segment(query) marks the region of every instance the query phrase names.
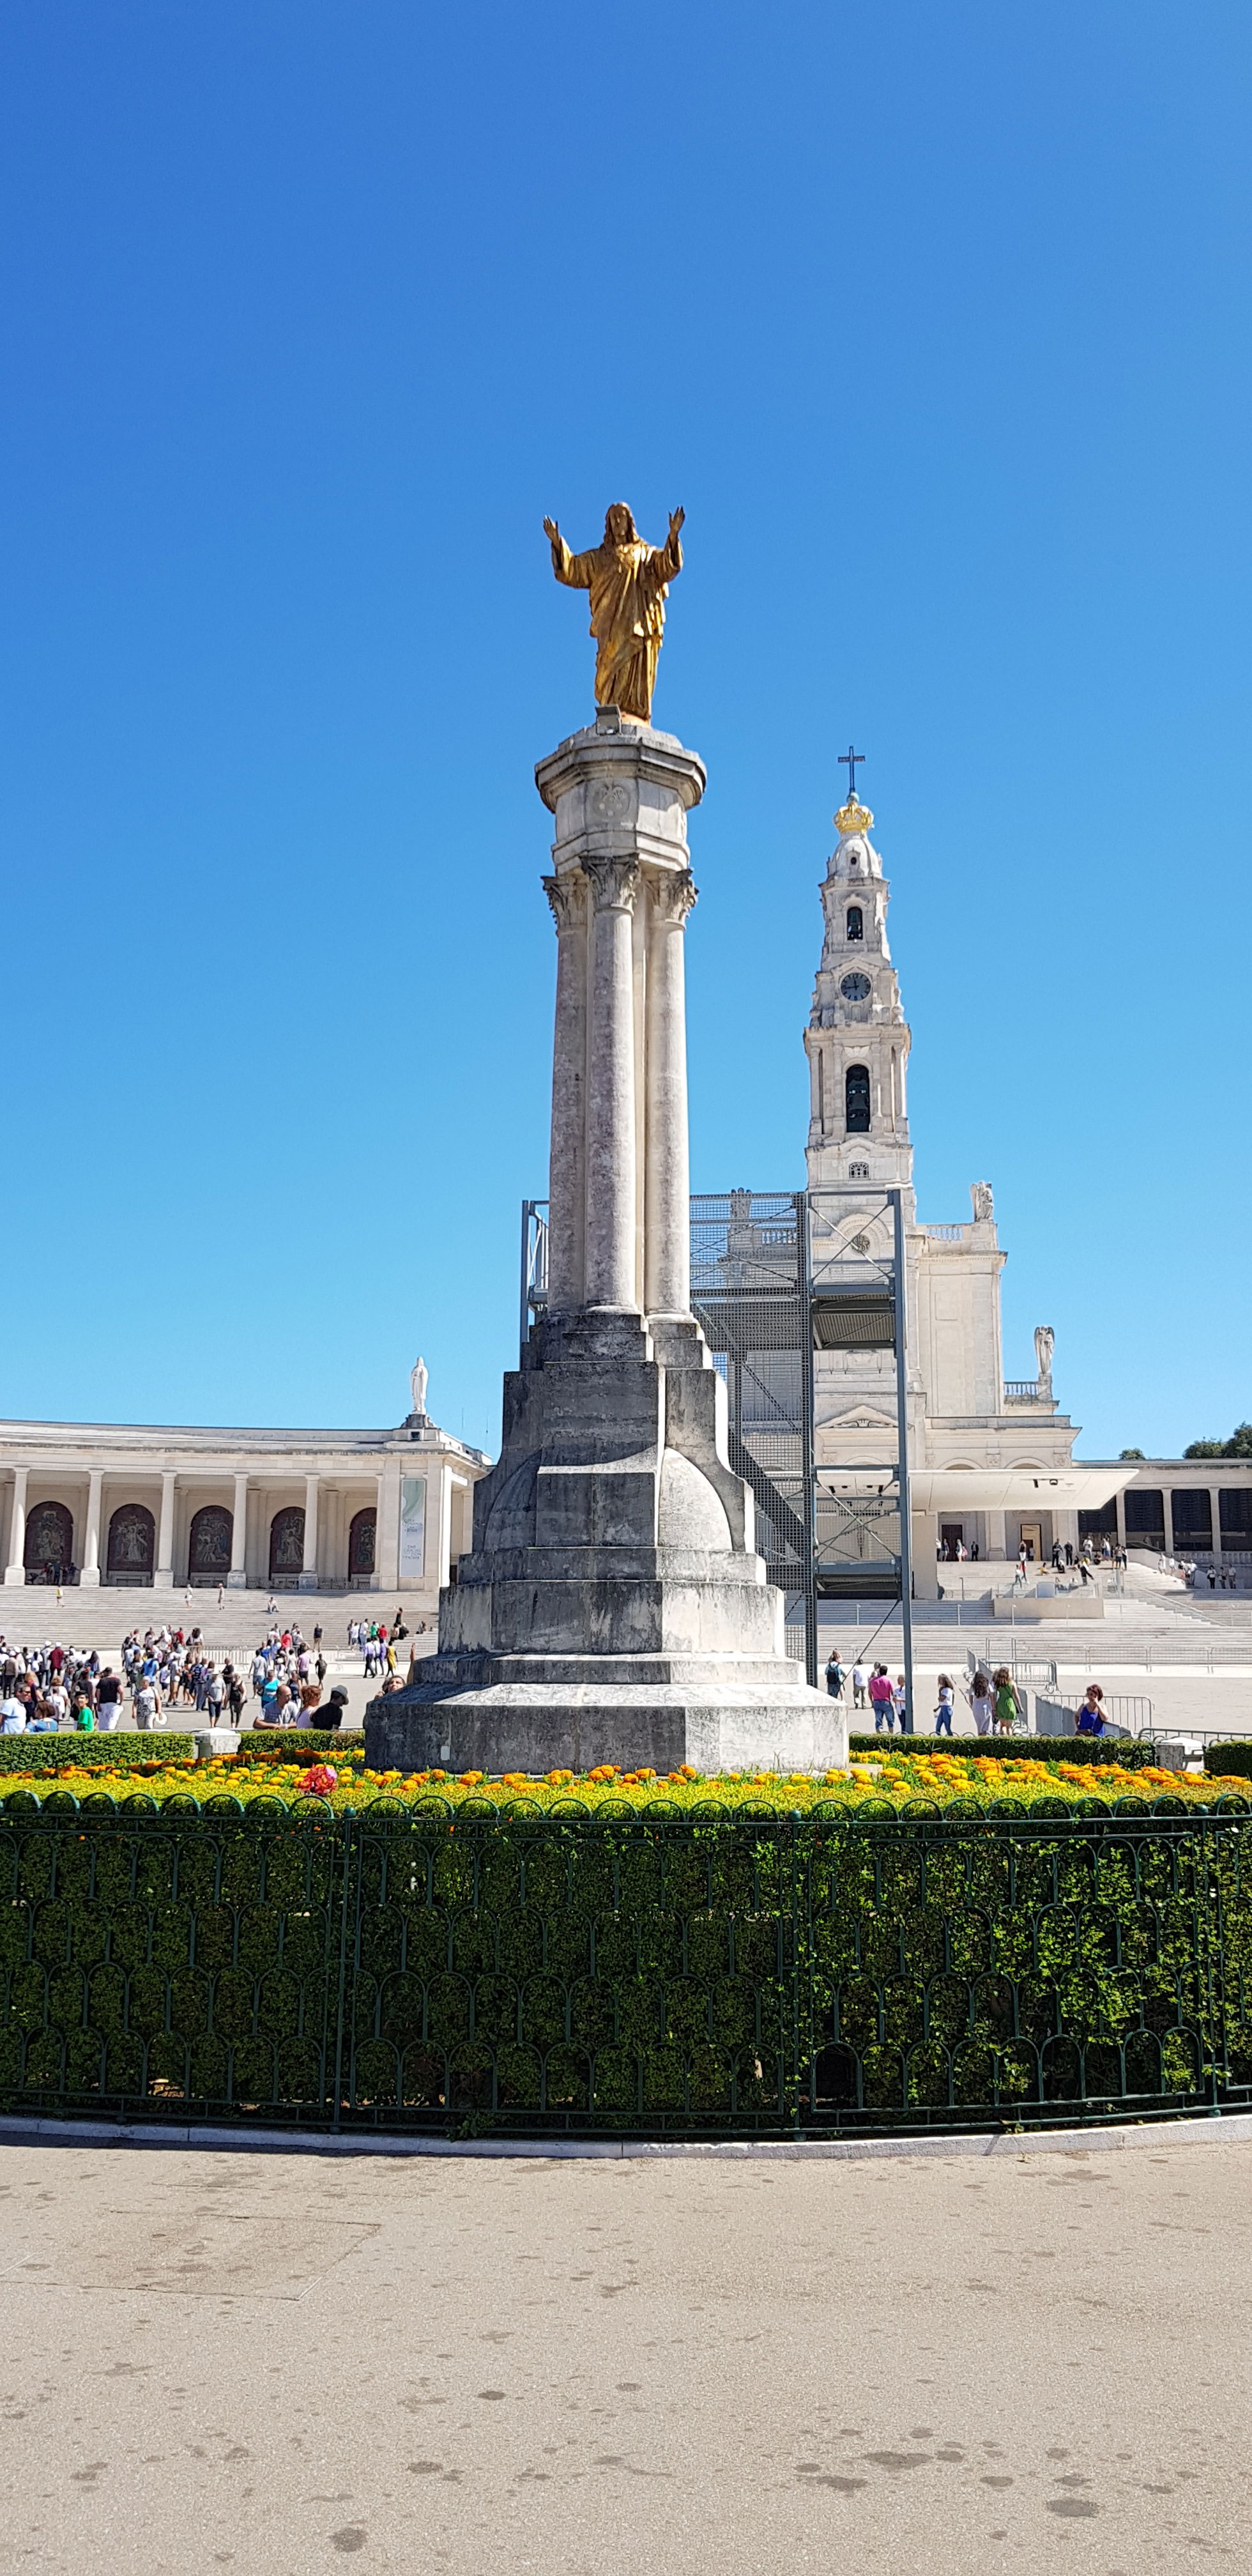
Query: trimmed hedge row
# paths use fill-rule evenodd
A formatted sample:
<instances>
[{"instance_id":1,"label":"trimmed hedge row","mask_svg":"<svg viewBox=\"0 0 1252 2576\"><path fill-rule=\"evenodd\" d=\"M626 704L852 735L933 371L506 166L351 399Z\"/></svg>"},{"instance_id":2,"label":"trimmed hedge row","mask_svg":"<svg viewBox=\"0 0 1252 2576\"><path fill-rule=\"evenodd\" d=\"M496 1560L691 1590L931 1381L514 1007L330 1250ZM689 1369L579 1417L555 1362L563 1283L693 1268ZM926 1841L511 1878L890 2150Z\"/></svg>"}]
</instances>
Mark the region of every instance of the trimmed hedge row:
<instances>
[{"instance_id":1,"label":"trimmed hedge row","mask_svg":"<svg viewBox=\"0 0 1252 2576\"><path fill-rule=\"evenodd\" d=\"M945 1735L936 1741L954 1753L991 1759L1100 1764L1114 1763L1131 1770L1155 1765L1155 1745L1121 1739L986 1736L964 1736L950 1740ZM885 1731L849 1735L849 1752L855 1754L882 1753L893 1743L898 1751L905 1743L915 1747L936 1742L928 1733L902 1739L898 1733L891 1737Z\"/></svg>"},{"instance_id":2,"label":"trimmed hedge row","mask_svg":"<svg viewBox=\"0 0 1252 2576\"><path fill-rule=\"evenodd\" d=\"M327 1755L332 1749L363 1754L364 1737L361 1729L319 1729L290 1727L244 1731L234 1756L224 1757L242 1763L288 1762L309 1757Z\"/></svg>"},{"instance_id":3,"label":"trimmed hedge row","mask_svg":"<svg viewBox=\"0 0 1252 2576\"><path fill-rule=\"evenodd\" d=\"M1252 1740L1243 1739L1225 1742L1220 1741L1207 1744L1204 1750L1203 1763L1205 1771L1212 1776L1235 1776L1252 1777Z\"/></svg>"},{"instance_id":4,"label":"trimmed hedge row","mask_svg":"<svg viewBox=\"0 0 1252 2576\"><path fill-rule=\"evenodd\" d=\"M153 1762L195 1765L198 1750L192 1734L161 1731L75 1732L60 1734L24 1734L0 1738L0 1772L23 1772L67 1768L124 1769Z\"/></svg>"},{"instance_id":5,"label":"trimmed hedge row","mask_svg":"<svg viewBox=\"0 0 1252 2576\"><path fill-rule=\"evenodd\" d=\"M27 2110L116 2108L183 2120L208 2112L387 2130L736 2134L999 2125L1245 2105L1252 2088L1252 1815L1117 1814L925 1819L404 1817L383 1805L363 1817L0 1813L0 1850L11 1895L0 1913L0 2102Z\"/></svg>"}]
</instances>

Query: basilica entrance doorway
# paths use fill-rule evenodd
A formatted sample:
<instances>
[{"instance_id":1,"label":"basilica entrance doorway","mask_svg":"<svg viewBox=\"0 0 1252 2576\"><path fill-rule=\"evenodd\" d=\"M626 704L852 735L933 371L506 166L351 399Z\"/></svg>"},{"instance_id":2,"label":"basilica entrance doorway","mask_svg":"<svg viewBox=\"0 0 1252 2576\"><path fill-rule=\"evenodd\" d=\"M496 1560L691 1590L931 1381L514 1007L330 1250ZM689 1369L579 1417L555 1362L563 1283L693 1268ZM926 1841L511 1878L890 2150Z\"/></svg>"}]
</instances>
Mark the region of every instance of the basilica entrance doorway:
<instances>
[{"instance_id":1,"label":"basilica entrance doorway","mask_svg":"<svg viewBox=\"0 0 1252 2576\"><path fill-rule=\"evenodd\" d=\"M369 1587L375 1570L377 1513L374 1506L357 1511L350 1524L348 1552L348 1579L352 1588Z\"/></svg>"},{"instance_id":2,"label":"basilica entrance doorway","mask_svg":"<svg viewBox=\"0 0 1252 2576\"><path fill-rule=\"evenodd\" d=\"M271 1521L269 1559L269 1580L271 1585L290 1587L297 1582L303 1569L305 1533L305 1512L303 1507L292 1505L279 1510Z\"/></svg>"},{"instance_id":3,"label":"basilica entrance doorway","mask_svg":"<svg viewBox=\"0 0 1252 2576\"><path fill-rule=\"evenodd\" d=\"M24 1566L28 1582L64 1583L69 1580L73 1553L73 1523L69 1508L57 1502L50 1501L35 1505L28 1514L24 1550Z\"/></svg>"},{"instance_id":4,"label":"basilica entrance doorway","mask_svg":"<svg viewBox=\"0 0 1252 2576\"><path fill-rule=\"evenodd\" d=\"M109 1525L107 1553L107 1580L112 1585L152 1585L155 1564L155 1523L153 1513L145 1506L132 1502L113 1511Z\"/></svg>"},{"instance_id":5,"label":"basilica entrance doorway","mask_svg":"<svg viewBox=\"0 0 1252 2576\"><path fill-rule=\"evenodd\" d=\"M940 1531L941 1554L945 1561L957 1561L963 1541L963 1523L946 1522L941 1524Z\"/></svg>"},{"instance_id":6,"label":"basilica entrance doorway","mask_svg":"<svg viewBox=\"0 0 1252 2576\"><path fill-rule=\"evenodd\" d=\"M1042 1530L1040 1524L1022 1523L1020 1527L1020 1544L1025 1550L1028 1561L1042 1562Z\"/></svg>"},{"instance_id":7,"label":"basilica entrance doorway","mask_svg":"<svg viewBox=\"0 0 1252 2576\"><path fill-rule=\"evenodd\" d=\"M232 1555L233 1515L226 1507L207 1504L196 1511L191 1522L189 1537L189 1583L200 1587L223 1584L230 1571Z\"/></svg>"}]
</instances>

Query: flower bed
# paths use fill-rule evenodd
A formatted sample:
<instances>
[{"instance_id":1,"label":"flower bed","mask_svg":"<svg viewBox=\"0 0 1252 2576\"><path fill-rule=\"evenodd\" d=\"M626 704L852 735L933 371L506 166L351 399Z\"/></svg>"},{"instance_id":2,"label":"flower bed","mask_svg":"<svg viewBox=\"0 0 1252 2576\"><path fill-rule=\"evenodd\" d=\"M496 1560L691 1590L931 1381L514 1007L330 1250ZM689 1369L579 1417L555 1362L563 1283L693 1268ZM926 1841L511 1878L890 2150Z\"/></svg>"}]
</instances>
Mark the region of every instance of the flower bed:
<instances>
[{"instance_id":1,"label":"flower bed","mask_svg":"<svg viewBox=\"0 0 1252 2576\"><path fill-rule=\"evenodd\" d=\"M133 1797L138 1791L157 1804L231 1800L244 1807L259 1799L295 1807L316 1793L337 1812L362 1811L381 1799L394 1808L429 1814L464 1812L481 1818L497 1813L735 1815L834 1813L940 1813L946 1810L1008 1814L1133 1806L1173 1813L1212 1807L1247 1793L1245 1777L1183 1774L1150 1766L1126 1769L1108 1760L1094 1767L1079 1760L915 1750L906 1738L891 1749L881 1739L869 1756L822 1775L755 1772L701 1775L689 1766L661 1778L649 1770L622 1772L605 1764L584 1775L560 1770L539 1778L512 1772L493 1779L473 1771L454 1777L438 1769L410 1774L369 1771L331 1736L306 1738L317 1757L333 1751L334 1788L309 1792L309 1755L258 1762L223 1754L197 1765L190 1779L185 1763L148 1759L139 1780L133 1763L109 1773L101 1763L60 1763L52 1776L33 1766L25 1778L10 1772L0 1794L0 1805L18 1793Z\"/></svg>"}]
</instances>

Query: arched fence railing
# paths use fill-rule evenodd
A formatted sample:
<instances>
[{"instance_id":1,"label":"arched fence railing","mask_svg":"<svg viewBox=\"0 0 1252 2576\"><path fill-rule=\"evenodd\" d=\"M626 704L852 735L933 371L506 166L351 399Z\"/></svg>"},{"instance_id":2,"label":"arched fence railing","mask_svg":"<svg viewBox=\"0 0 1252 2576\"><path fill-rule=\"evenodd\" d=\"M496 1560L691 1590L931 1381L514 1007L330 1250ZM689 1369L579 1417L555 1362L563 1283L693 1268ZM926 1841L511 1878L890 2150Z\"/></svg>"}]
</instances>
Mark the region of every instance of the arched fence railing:
<instances>
[{"instance_id":1,"label":"arched fence railing","mask_svg":"<svg viewBox=\"0 0 1252 2576\"><path fill-rule=\"evenodd\" d=\"M1252 2105L1252 1811L1238 1798L1199 1813L1169 1800L1012 1811L773 1811L582 1809L573 1797L546 1811L388 1802L337 1816L316 1802L83 1797L17 1792L0 1801L0 2106L12 2111L348 2131L706 2137L811 2136L1066 2124Z\"/></svg>"}]
</instances>

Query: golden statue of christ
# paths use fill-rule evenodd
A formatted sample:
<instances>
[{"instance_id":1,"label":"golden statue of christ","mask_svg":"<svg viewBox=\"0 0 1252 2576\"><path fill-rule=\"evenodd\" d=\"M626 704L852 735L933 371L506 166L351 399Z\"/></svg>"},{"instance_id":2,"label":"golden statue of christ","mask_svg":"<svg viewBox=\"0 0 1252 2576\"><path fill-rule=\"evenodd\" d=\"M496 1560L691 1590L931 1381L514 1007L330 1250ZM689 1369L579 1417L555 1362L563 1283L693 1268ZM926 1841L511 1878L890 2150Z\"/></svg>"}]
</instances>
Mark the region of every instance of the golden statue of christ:
<instances>
[{"instance_id":1,"label":"golden statue of christ","mask_svg":"<svg viewBox=\"0 0 1252 2576\"><path fill-rule=\"evenodd\" d=\"M664 621L664 603L668 584L682 569L681 529L686 515L681 507L671 513L667 542L659 549L640 539L630 509L619 501L608 508L602 545L573 556L555 521L544 518L544 530L550 541L554 576L565 585L590 591L590 630L597 643L595 698L597 706L616 705L623 714L649 722Z\"/></svg>"}]
</instances>

